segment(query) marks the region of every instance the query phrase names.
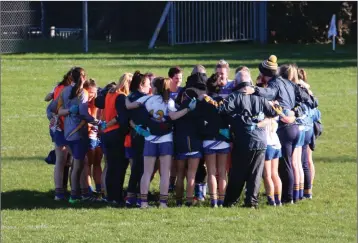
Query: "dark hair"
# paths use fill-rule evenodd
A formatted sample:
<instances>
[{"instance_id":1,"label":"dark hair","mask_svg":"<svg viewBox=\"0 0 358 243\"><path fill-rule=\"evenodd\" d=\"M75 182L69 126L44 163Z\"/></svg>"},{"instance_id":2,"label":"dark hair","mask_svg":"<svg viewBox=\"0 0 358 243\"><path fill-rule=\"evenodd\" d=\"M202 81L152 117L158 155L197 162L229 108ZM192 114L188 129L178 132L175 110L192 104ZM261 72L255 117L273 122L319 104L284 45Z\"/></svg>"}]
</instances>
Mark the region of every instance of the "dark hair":
<instances>
[{"instance_id":1,"label":"dark hair","mask_svg":"<svg viewBox=\"0 0 358 243\"><path fill-rule=\"evenodd\" d=\"M210 93L219 93L220 89L220 88L217 82L219 77L220 76L216 73L213 74L208 78L206 83L207 91Z\"/></svg>"},{"instance_id":2,"label":"dark hair","mask_svg":"<svg viewBox=\"0 0 358 243\"><path fill-rule=\"evenodd\" d=\"M116 83L114 82L112 82L108 84L103 88L98 88L97 93L99 96L102 95L106 95L109 90L116 87Z\"/></svg>"},{"instance_id":3,"label":"dark hair","mask_svg":"<svg viewBox=\"0 0 358 243\"><path fill-rule=\"evenodd\" d=\"M158 77L153 80L153 85L156 89L157 90L157 94L162 96L164 102L166 103L169 101L170 95L170 84L171 80L168 78Z\"/></svg>"},{"instance_id":4,"label":"dark hair","mask_svg":"<svg viewBox=\"0 0 358 243\"><path fill-rule=\"evenodd\" d=\"M168 72L168 76L169 78L173 78L176 74L182 73L182 69L179 67L178 66L170 68Z\"/></svg>"},{"instance_id":5,"label":"dark hair","mask_svg":"<svg viewBox=\"0 0 358 243\"><path fill-rule=\"evenodd\" d=\"M129 88L130 92L134 92L138 90L141 84L142 86L145 82L146 78L149 78L149 76L146 72L146 74L141 74L140 71L135 71L135 73L133 75L131 83Z\"/></svg>"},{"instance_id":6,"label":"dark hair","mask_svg":"<svg viewBox=\"0 0 358 243\"><path fill-rule=\"evenodd\" d=\"M58 84L58 86L62 85L67 86L71 84L72 82L71 75L72 69L70 70L63 76L63 80Z\"/></svg>"},{"instance_id":7,"label":"dark hair","mask_svg":"<svg viewBox=\"0 0 358 243\"><path fill-rule=\"evenodd\" d=\"M288 79L289 74L288 76L289 65L287 64L283 64L285 65L281 65L279 68L279 74L282 78L287 79Z\"/></svg>"},{"instance_id":8,"label":"dark hair","mask_svg":"<svg viewBox=\"0 0 358 243\"><path fill-rule=\"evenodd\" d=\"M112 82L108 84L104 87L104 89L108 89L108 90L115 87L116 85L116 83L114 82Z\"/></svg>"},{"instance_id":9,"label":"dark hair","mask_svg":"<svg viewBox=\"0 0 358 243\"><path fill-rule=\"evenodd\" d=\"M72 88L69 98L70 99L72 99L79 95L81 84L81 73L84 72L84 69L80 67L75 67L71 69L71 74L70 74L72 79L75 84Z\"/></svg>"}]
</instances>

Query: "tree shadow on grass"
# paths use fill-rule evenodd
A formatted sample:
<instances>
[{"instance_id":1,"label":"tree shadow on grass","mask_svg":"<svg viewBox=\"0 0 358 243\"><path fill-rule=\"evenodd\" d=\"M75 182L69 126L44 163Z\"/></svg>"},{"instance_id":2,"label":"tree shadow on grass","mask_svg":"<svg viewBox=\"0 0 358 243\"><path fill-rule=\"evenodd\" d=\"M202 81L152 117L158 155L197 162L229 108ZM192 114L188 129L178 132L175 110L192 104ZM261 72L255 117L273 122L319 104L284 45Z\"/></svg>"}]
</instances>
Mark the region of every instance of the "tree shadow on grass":
<instances>
[{"instance_id":1,"label":"tree shadow on grass","mask_svg":"<svg viewBox=\"0 0 358 243\"><path fill-rule=\"evenodd\" d=\"M54 201L54 191L45 192L41 192L32 190L15 190L13 191L1 192L1 202L2 210L22 210L45 209L56 209L79 208L99 208L108 207L108 205L103 203L98 202L88 202L80 203L77 205L72 205L67 202L69 201Z\"/></svg>"},{"instance_id":2,"label":"tree shadow on grass","mask_svg":"<svg viewBox=\"0 0 358 243\"><path fill-rule=\"evenodd\" d=\"M86 209L96 209L114 207L107 203L101 202L81 202L77 204L73 205L67 201L54 201L54 191L43 192L32 190L15 190L11 191L1 192L1 210L25 210L48 209L68 209L72 208L79 209L85 208ZM148 198L151 204L155 204L155 202L159 200L159 192L153 192Z\"/></svg>"}]
</instances>

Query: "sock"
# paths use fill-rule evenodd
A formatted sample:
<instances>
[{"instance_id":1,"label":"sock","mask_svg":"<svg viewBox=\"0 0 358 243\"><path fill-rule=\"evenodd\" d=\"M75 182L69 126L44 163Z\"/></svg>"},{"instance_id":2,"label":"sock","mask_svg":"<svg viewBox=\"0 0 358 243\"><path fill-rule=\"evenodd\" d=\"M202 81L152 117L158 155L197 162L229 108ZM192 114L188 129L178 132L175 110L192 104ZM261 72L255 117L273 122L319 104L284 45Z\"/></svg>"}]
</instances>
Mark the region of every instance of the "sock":
<instances>
[{"instance_id":1,"label":"sock","mask_svg":"<svg viewBox=\"0 0 358 243\"><path fill-rule=\"evenodd\" d=\"M281 205L281 193L278 193L274 195L275 203L277 205Z\"/></svg>"},{"instance_id":2,"label":"sock","mask_svg":"<svg viewBox=\"0 0 358 243\"><path fill-rule=\"evenodd\" d=\"M75 200L76 199L81 199L79 191L75 190L71 190L71 199Z\"/></svg>"},{"instance_id":3,"label":"sock","mask_svg":"<svg viewBox=\"0 0 358 243\"><path fill-rule=\"evenodd\" d=\"M102 184L96 184L96 191L97 193L101 193L102 190L101 185Z\"/></svg>"},{"instance_id":4,"label":"sock","mask_svg":"<svg viewBox=\"0 0 358 243\"><path fill-rule=\"evenodd\" d=\"M304 183L300 183L299 188L299 199L302 200L303 199L304 189Z\"/></svg>"},{"instance_id":5,"label":"sock","mask_svg":"<svg viewBox=\"0 0 358 243\"><path fill-rule=\"evenodd\" d=\"M162 203L167 204L168 202L168 195L160 194L160 203Z\"/></svg>"},{"instance_id":6,"label":"sock","mask_svg":"<svg viewBox=\"0 0 358 243\"><path fill-rule=\"evenodd\" d=\"M187 196L185 205L189 207L192 206L193 201L193 197L188 197Z\"/></svg>"},{"instance_id":7,"label":"sock","mask_svg":"<svg viewBox=\"0 0 358 243\"><path fill-rule=\"evenodd\" d=\"M141 203L148 203L148 194L142 194L141 193L140 198Z\"/></svg>"},{"instance_id":8,"label":"sock","mask_svg":"<svg viewBox=\"0 0 358 243\"><path fill-rule=\"evenodd\" d=\"M299 198L299 185L298 184L294 184L293 196L293 200L294 202L298 200Z\"/></svg>"},{"instance_id":9,"label":"sock","mask_svg":"<svg viewBox=\"0 0 358 243\"><path fill-rule=\"evenodd\" d=\"M92 194L94 191L91 185L88 187L89 194L90 192Z\"/></svg>"},{"instance_id":10,"label":"sock","mask_svg":"<svg viewBox=\"0 0 358 243\"><path fill-rule=\"evenodd\" d=\"M218 200L216 199L211 199L211 206L213 207L217 206L218 202Z\"/></svg>"},{"instance_id":11,"label":"sock","mask_svg":"<svg viewBox=\"0 0 358 243\"><path fill-rule=\"evenodd\" d=\"M218 206L222 206L224 201L225 195L226 194L219 194L218 205Z\"/></svg>"},{"instance_id":12,"label":"sock","mask_svg":"<svg viewBox=\"0 0 358 243\"><path fill-rule=\"evenodd\" d=\"M270 194L266 196L268 197L267 198L268 204L273 206L274 204L275 206L275 202L274 195Z\"/></svg>"},{"instance_id":13,"label":"sock","mask_svg":"<svg viewBox=\"0 0 358 243\"><path fill-rule=\"evenodd\" d=\"M199 184L199 187L198 198L201 199L204 197L203 191L204 189L204 184L200 183L202 184Z\"/></svg>"},{"instance_id":14,"label":"sock","mask_svg":"<svg viewBox=\"0 0 358 243\"><path fill-rule=\"evenodd\" d=\"M202 188L201 192L202 191L203 198L204 197L206 197L207 191L207 185L208 184L204 183L200 185L202 186Z\"/></svg>"},{"instance_id":15,"label":"sock","mask_svg":"<svg viewBox=\"0 0 358 243\"><path fill-rule=\"evenodd\" d=\"M127 192L126 200L126 204L128 201L128 204L135 204L137 200L136 199L136 195L135 193Z\"/></svg>"},{"instance_id":16,"label":"sock","mask_svg":"<svg viewBox=\"0 0 358 243\"><path fill-rule=\"evenodd\" d=\"M89 188L81 188L81 195L84 197L88 197L92 195L92 194Z\"/></svg>"},{"instance_id":17,"label":"sock","mask_svg":"<svg viewBox=\"0 0 358 243\"><path fill-rule=\"evenodd\" d=\"M59 198L64 198L65 193L64 195L64 189L62 188L55 188L55 196Z\"/></svg>"},{"instance_id":18,"label":"sock","mask_svg":"<svg viewBox=\"0 0 358 243\"><path fill-rule=\"evenodd\" d=\"M213 194L208 194L210 195L211 205L213 208L216 204L217 206L217 194L215 193Z\"/></svg>"},{"instance_id":19,"label":"sock","mask_svg":"<svg viewBox=\"0 0 358 243\"><path fill-rule=\"evenodd\" d=\"M305 189L304 191L304 195L302 195L306 198L312 198L312 190L310 189Z\"/></svg>"}]
</instances>

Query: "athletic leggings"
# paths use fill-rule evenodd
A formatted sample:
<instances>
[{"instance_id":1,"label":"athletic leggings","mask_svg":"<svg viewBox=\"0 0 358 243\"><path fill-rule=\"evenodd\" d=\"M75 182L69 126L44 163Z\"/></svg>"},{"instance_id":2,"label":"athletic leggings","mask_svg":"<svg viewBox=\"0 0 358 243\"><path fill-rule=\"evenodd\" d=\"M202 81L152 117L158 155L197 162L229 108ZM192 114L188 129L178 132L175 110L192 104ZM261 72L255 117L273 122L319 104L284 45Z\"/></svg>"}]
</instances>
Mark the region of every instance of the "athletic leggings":
<instances>
[{"instance_id":1,"label":"athletic leggings","mask_svg":"<svg viewBox=\"0 0 358 243\"><path fill-rule=\"evenodd\" d=\"M299 136L299 129L297 124L293 124L291 125L287 125L279 128L277 131L278 136L282 147L281 152L282 150L282 156L279 161L279 175L282 181L282 202L289 202L293 200L293 190L294 178L292 164L292 156L294 149L296 143L297 143Z\"/></svg>"},{"instance_id":2,"label":"athletic leggings","mask_svg":"<svg viewBox=\"0 0 358 243\"><path fill-rule=\"evenodd\" d=\"M106 186L108 200L112 201L113 200L117 201L118 203L123 202L123 186L126 172L129 162L129 160L125 158L125 151L124 146L125 134L118 129L113 130L103 134L104 146L106 151L107 161Z\"/></svg>"},{"instance_id":3,"label":"athletic leggings","mask_svg":"<svg viewBox=\"0 0 358 243\"><path fill-rule=\"evenodd\" d=\"M304 173L304 189L306 190L311 189L311 175L309 165L309 158L307 152L308 147L311 142L313 135L313 126L311 129L305 132L305 139L304 144L302 148L302 165Z\"/></svg>"},{"instance_id":4,"label":"athletic leggings","mask_svg":"<svg viewBox=\"0 0 358 243\"><path fill-rule=\"evenodd\" d=\"M131 134L133 154L133 161L131 169L131 172L128 184L128 189L127 191L131 193L140 193L140 183L143 172L143 163L144 165L143 159L144 141L144 137L139 135L133 130L132 129Z\"/></svg>"}]
</instances>

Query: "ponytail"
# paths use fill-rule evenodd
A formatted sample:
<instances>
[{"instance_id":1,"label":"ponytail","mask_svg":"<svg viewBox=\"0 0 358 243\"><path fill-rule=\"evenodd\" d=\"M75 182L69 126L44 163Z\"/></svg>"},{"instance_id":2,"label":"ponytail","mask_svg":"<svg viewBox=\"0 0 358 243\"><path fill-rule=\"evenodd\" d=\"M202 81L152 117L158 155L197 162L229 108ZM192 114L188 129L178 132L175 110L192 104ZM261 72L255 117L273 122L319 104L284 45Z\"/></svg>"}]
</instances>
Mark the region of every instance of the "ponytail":
<instances>
[{"instance_id":1,"label":"ponytail","mask_svg":"<svg viewBox=\"0 0 358 243\"><path fill-rule=\"evenodd\" d=\"M168 103L170 96L170 85L171 79L168 78L158 77L154 79L153 84L157 91L157 94L160 95L165 103Z\"/></svg>"},{"instance_id":2,"label":"ponytail","mask_svg":"<svg viewBox=\"0 0 358 243\"><path fill-rule=\"evenodd\" d=\"M57 85L59 86L61 85L66 86L70 85L73 81L71 76L72 70L72 69L66 73L63 77L63 80Z\"/></svg>"},{"instance_id":3,"label":"ponytail","mask_svg":"<svg viewBox=\"0 0 358 243\"><path fill-rule=\"evenodd\" d=\"M75 84L72 88L71 91L69 98L70 99L72 99L78 96L79 95L82 83L81 77L81 73L85 70L79 67L76 67L71 70L71 74L70 75L72 79Z\"/></svg>"},{"instance_id":4,"label":"ponytail","mask_svg":"<svg viewBox=\"0 0 358 243\"><path fill-rule=\"evenodd\" d=\"M307 83L307 76L306 72L303 68L299 68L301 69L298 69L298 75L299 79L300 79Z\"/></svg>"}]
</instances>

